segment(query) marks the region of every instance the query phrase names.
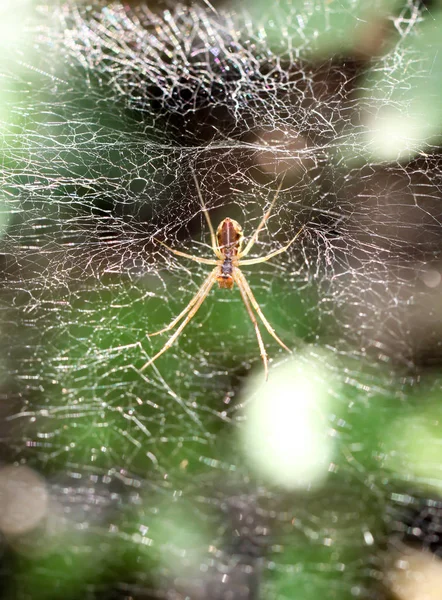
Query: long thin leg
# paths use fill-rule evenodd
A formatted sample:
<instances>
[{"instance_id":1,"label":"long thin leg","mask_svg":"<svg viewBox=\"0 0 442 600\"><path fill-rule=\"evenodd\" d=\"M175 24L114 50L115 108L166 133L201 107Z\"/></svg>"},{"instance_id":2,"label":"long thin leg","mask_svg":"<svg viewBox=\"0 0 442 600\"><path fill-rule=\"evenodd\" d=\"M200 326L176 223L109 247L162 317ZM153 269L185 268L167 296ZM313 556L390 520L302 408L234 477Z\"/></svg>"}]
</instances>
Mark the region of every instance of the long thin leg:
<instances>
[{"instance_id":1,"label":"long thin leg","mask_svg":"<svg viewBox=\"0 0 442 600\"><path fill-rule=\"evenodd\" d=\"M156 242L157 242L166 248L171 252L177 255L194 261L200 263L212 265L218 265L219 261L212 259L208 259L201 257L199 257L185 253L181 251L176 250L170 247L160 240L154 238Z\"/></svg>"},{"instance_id":2,"label":"long thin leg","mask_svg":"<svg viewBox=\"0 0 442 600\"><path fill-rule=\"evenodd\" d=\"M253 307L262 321L267 330L278 343L286 350L290 353L292 352L282 341L276 334L274 330L264 315L258 304L248 283L245 277L237 267L236 272L235 270L236 275L235 279L239 288L243 287Z\"/></svg>"},{"instance_id":3,"label":"long thin leg","mask_svg":"<svg viewBox=\"0 0 442 600\"><path fill-rule=\"evenodd\" d=\"M265 374L265 378L267 382L268 379L268 358L262 338L259 328L258 323L250 305L249 299L247 293L239 279L235 278L237 284L241 294L244 303L248 312L250 318L254 326L260 350L260 354L264 364Z\"/></svg>"},{"instance_id":4,"label":"long thin leg","mask_svg":"<svg viewBox=\"0 0 442 600\"><path fill-rule=\"evenodd\" d=\"M304 224L294 237L288 244L281 248L263 257L253 258L254 259L239 260L239 264L242 266L246 265L246 266L265 262L278 255L286 251L294 242L298 237L304 228Z\"/></svg>"},{"instance_id":5,"label":"long thin leg","mask_svg":"<svg viewBox=\"0 0 442 600\"><path fill-rule=\"evenodd\" d=\"M204 214L210 231L211 239L211 243L213 251L218 258L222 259L223 257L218 247L215 233L212 224L209 213L204 202L199 184L195 173L192 168L192 173L195 183L197 191L202 208Z\"/></svg>"},{"instance_id":6,"label":"long thin leg","mask_svg":"<svg viewBox=\"0 0 442 600\"><path fill-rule=\"evenodd\" d=\"M193 306L197 303L201 296L204 296L207 287L211 284L211 280L213 276L213 272L211 272L200 287L198 291L183 310L180 314L171 321L168 326L156 332L147 335L148 337L152 337L161 334L174 328L177 323L187 314Z\"/></svg>"},{"instance_id":7,"label":"long thin leg","mask_svg":"<svg viewBox=\"0 0 442 600\"><path fill-rule=\"evenodd\" d=\"M211 274L211 278L206 287L205 293L201 295L192 308L186 318L181 324L173 335L169 339L164 345L162 349L152 358L142 366L140 370L142 371L152 364L158 358L172 346L175 341L192 318L194 316L209 293L213 285L216 281L216 274L219 269L214 269Z\"/></svg>"},{"instance_id":8,"label":"long thin leg","mask_svg":"<svg viewBox=\"0 0 442 600\"><path fill-rule=\"evenodd\" d=\"M264 226L270 215L274 205L277 199L284 180L283 177L277 189L277 190L268 210L264 215L260 223L249 241L243 251L239 253L239 258L247 255L250 251L257 240L260 232Z\"/></svg>"}]
</instances>

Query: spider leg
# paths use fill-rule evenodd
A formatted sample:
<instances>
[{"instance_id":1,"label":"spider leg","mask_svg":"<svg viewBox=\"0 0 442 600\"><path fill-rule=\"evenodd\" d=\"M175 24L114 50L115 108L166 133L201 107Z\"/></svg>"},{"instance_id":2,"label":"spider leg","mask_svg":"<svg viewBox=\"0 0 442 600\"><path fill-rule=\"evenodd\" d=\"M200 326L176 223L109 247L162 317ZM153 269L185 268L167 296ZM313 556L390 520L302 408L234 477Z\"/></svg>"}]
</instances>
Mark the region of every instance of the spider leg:
<instances>
[{"instance_id":1,"label":"spider leg","mask_svg":"<svg viewBox=\"0 0 442 600\"><path fill-rule=\"evenodd\" d=\"M235 281L237 284L241 294L243 301L245 305L250 318L254 326L260 350L260 354L264 364L265 374L265 378L267 382L268 378L268 358L259 328L257 320L252 310L246 290L243 286L241 280L237 277L234 276Z\"/></svg>"},{"instance_id":2,"label":"spider leg","mask_svg":"<svg viewBox=\"0 0 442 600\"><path fill-rule=\"evenodd\" d=\"M211 237L211 243L213 251L216 256L222 260L223 256L219 249L210 216L203 199L200 187L195 173L192 168L192 173L195 183L198 195L202 208L204 214L208 225Z\"/></svg>"},{"instance_id":3,"label":"spider leg","mask_svg":"<svg viewBox=\"0 0 442 600\"><path fill-rule=\"evenodd\" d=\"M219 263L216 259L208 259L188 254L181 251L176 250L170 247L160 240L154 238L156 242L160 244L176 255L192 260L196 262L205 264L214 265L218 265Z\"/></svg>"},{"instance_id":4,"label":"spider leg","mask_svg":"<svg viewBox=\"0 0 442 600\"><path fill-rule=\"evenodd\" d=\"M298 237L304 228L304 224L294 237L288 244L281 248L272 252L266 256L244 260L240 259L239 262L240 266L246 265L246 266L265 262L278 255L286 251L294 242Z\"/></svg>"},{"instance_id":5,"label":"spider leg","mask_svg":"<svg viewBox=\"0 0 442 600\"><path fill-rule=\"evenodd\" d=\"M193 297L188 304L181 313L170 322L168 326L156 332L147 335L148 337L152 337L173 329L178 322L182 319L199 300L206 292L207 287L212 285L213 272L211 272L207 278L203 282L198 291Z\"/></svg>"},{"instance_id":6,"label":"spider leg","mask_svg":"<svg viewBox=\"0 0 442 600\"><path fill-rule=\"evenodd\" d=\"M257 240L260 232L264 226L270 215L274 205L277 199L284 180L283 177L277 189L277 190L268 210L267 210L258 226L253 235L242 252L239 253L239 258L247 255L250 251Z\"/></svg>"},{"instance_id":7,"label":"spider leg","mask_svg":"<svg viewBox=\"0 0 442 600\"><path fill-rule=\"evenodd\" d=\"M241 269L236 268L236 277L235 279L240 289L243 288L249 299L253 307L257 313L267 330L278 343L286 350L290 353L292 352L282 341L276 334L274 330L264 315L258 304L248 283L245 277L240 270Z\"/></svg>"},{"instance_id":8,"label":"spider leg","mask_svg":"<svg viewBox=\"0 0 442 600\"><path fill-rule=\"evenodd\" d=\"M195 303L187 316L175 332L164 345L162 349L152 358L141 367L140 371L142 371L152 364L158 358L172 346L175 341L192 318L194 316L209 293L216 280L216 274L218 271L218 267L211 272L206 288L204 292Z\"/></svg>"}]
</instances>

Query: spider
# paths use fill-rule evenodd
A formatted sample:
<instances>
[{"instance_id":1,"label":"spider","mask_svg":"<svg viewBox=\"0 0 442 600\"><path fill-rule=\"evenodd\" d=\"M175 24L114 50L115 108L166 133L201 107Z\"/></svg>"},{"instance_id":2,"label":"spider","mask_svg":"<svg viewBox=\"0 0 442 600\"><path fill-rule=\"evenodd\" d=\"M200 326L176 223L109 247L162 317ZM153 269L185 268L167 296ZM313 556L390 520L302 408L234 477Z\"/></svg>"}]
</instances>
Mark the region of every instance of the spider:
<instances>
[{"instance_id":1,"label":"spider","mask_svg":"<svg viewBox=\"0 0 442 600\"><path fill-rule=\"evenodd\" d=\"M222 288L231 290L236 282L240 292L247 311L255 329L261 356L264 365L266 381L268 378L268 358L253 308L270 334L284 349L291 353L291 351L276 334L260 308L245 277L239 267L263 263L284 252L290 247L300 234L304 226L300 229L289 243L265 256L243 260L247 256L257 240L259 234L269 217L282 185L282 180L269 207L257 228L243 250L243 231L241 225L236 221L230 218L225 218L219 225L215 234L209 214L204 202L196 175L192 173L199 198L209 229L211 237L211 246L217 259L212 259L195 256L171 248L159 240L154 240L176 255L196 262L215 266L195 295L181 313L170 322L168 326L147 336L151 337L171 330L185 317L182 323L157 354L144 364L141 371L148 367L169 349L196 313L208 295L215 282Z\"/></svg>"}]
</instances>

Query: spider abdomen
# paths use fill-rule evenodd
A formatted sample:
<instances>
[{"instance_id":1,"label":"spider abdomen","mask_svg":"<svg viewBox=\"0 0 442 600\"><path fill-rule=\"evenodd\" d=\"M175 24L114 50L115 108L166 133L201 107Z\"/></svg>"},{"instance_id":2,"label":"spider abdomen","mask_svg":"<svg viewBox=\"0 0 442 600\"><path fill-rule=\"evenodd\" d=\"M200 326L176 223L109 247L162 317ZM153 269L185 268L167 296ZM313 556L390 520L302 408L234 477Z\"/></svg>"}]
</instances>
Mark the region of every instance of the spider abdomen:
<instances>
[{"instance_id":1,"label":"spider abdomen","mask_svg":"<svg viewBox=\"0 0 442 600\"><path fill-rule=\"evenodd\" d=\"M242 228L237 221L226 217L220 224L217 229L216 235L219 248L222 254L227 257L235 256L240 252L242 243L243 235Z\"/></svg>"}]
</instances>

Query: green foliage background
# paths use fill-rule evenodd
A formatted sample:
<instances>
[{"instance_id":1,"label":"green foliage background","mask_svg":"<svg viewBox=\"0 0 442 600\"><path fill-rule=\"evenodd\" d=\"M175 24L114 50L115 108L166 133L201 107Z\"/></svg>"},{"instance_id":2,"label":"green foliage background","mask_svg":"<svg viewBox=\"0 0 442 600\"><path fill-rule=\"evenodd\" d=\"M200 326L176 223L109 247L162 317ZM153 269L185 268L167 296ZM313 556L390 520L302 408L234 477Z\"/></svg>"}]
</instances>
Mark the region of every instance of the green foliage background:
<instances>
[{"instance_id":1,"label":"green foliage background","mask_svg":"<svg viewBox=\"0 0 442 600\"><path fill-rule=\"evenodd\" d=\"M4 10L1 104L3 176L0 211L3 252L2 327L3 461L38 472L55 506L36 530L19 537L5 535L2 595L6 598L215 598L219 587L239 598L366 598L387 596L385 577L389 546L397 531L397 515L440 496L439 433L441 399L439 288L422 285L422 272L438 273L440 258L441 9L410 2L284 2L207 6L151 6L141 13L116 3L7 6ZM289 173L269 236L263 236L261 252L281 243L304 222L307 232L295 250L274 264L251 268L247 277L269 321L295 351L295 363L316 370L332 398L322 414L327 438L333 439L334 456L324 486L292 490L274 484L251 468L239 440L255 393L253 374L261 369L256 339L239 296L215 289L175 347L150 371L139 370L163 341L144 334L162 328L196 292L206 269L174 259L155 243L155 235L187 251L207 255L207 232L195 200L188 167L194 165L215 222L229 215L243 222L249 234L276 189L281 155ZM304 122L307 143L302 176L290 167L299 149L289 139L298 114L311 115L318 110L318 121ZM276 366L287 360L267 335L266 343ZM364 287L351 289L352 278L370 264ZM265 151L271 155L260 171L251 158ZM145 73L162 81L162 97ZM385 210L383 223L371 213L380 206ZM251 143L246 134L259 128L263 131ZM276 125L271 142L264 136L272 123Z\"/></svg>"}]
</instances>

